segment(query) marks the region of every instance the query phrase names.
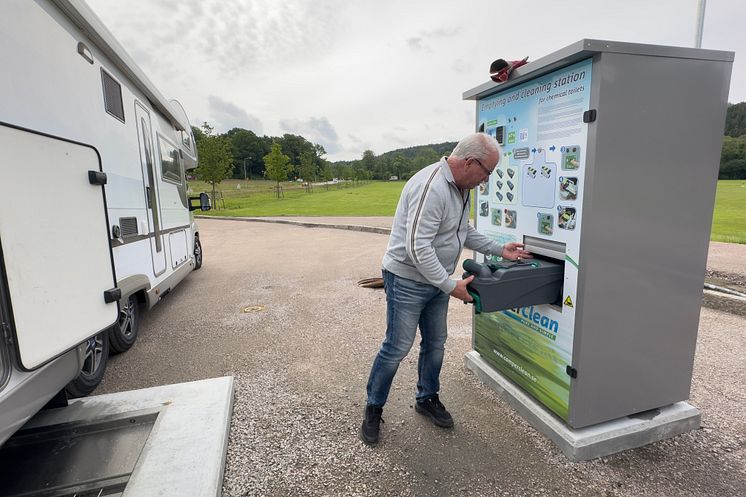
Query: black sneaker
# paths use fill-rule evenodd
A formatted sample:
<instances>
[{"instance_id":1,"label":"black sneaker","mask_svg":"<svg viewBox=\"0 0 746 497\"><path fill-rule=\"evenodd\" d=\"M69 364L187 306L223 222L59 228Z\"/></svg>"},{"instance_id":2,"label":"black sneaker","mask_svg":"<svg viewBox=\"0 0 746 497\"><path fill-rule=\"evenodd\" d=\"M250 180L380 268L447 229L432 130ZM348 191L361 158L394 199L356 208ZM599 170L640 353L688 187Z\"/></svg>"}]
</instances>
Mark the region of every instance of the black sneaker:
<instances>
[{"instance_id":1,"label":"black sneaker","mask_svg":"<svg viewBox=\"0 0 746 497\"><path fill-rule=\"evenodd\" d=\"M453 427L453 419L439 399L438 395L421 400L418 400L415 405L415 410L422 415L429 416L432 422L439 427L448 428Z\"/></svg>"},{"instance_id":2,"label":"black sneaker","mask_svg":"<svg viewBox=\"0 0 746 497\"><path fill-rule=\"evenodd\" d=\"M367 405L365 409L364 418L360 431L360 437L363 442L369 445L374 445L379 441L380 423L384 421L381 418L383 408L378 406Z\"/></svg>"}]
</instances>

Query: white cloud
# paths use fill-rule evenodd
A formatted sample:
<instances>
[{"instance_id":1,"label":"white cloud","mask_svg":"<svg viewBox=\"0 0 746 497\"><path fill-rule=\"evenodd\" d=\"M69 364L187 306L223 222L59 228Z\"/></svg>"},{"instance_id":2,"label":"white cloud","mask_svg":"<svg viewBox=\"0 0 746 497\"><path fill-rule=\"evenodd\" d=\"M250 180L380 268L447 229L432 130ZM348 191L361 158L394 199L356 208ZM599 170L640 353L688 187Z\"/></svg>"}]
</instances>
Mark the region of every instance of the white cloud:
<instances>
[{"instance_id":1,"label":"white cloud","mask_svg":"<svg viewBox=\"0 0 746 497\"><path fill-rule=\"evenodd\" d=\"M426 49L422 38L418 37L414 37L406 40L406 44L407 44L409 48L416 52L421 51Z\"/></svg>"},{"instance_id":2,"label":"white cloud","mask_svg":"<svg viewBox=\"0 0 746 497\"><path fill-rule=\"evenodd\" d=\"M210 109L210 116L214 122L214 126L218 132L224 132L236 127L246 129L252 131L258 135L263 134L263 127L260 121L257 117L250 115L244 110L234 104L224 100L216 96L212 95L208 97Z\"/></svg>"},{"instance_id":3,"label":"white cloud","mask_svg":"<svg viewBox=\"0 0 746 497\"><path fill-rule=\"evenodd\" d=\"M302 136L313 143L317 143L323 146L327 154L335 154L340 150L339 139L337 132L326 117L317 118L313 117L305 120L291 119L280 121L280 128L285 132Z\"/></svg>"},{"instance_id":4,"label":"white cloud","mask_svg":"<svg viewBox=\"0 0 746 497\"><path fill-rule=\"evenodd\" d=\"M608 0L534 1L530 3L502 2L428 0L396 1L327 0L323 2L255 0L128 0L87 0L91 6L165 96L180 100L190 116L204 116L220 129L240 126L277 136L290 129L326 146L330 160L359 158L367 147L380 154L399 146L457 140L474 129L474 103L461 101L462 92L488 81L488 65L497 58L535 60L583 38L593 38L691 47L694 37L697 0ZM703 47L737 51L729 101L746 101L746 42L741 24L746 16L746 3L723 0L708 0Z\"/></svg>"}]
</instances>

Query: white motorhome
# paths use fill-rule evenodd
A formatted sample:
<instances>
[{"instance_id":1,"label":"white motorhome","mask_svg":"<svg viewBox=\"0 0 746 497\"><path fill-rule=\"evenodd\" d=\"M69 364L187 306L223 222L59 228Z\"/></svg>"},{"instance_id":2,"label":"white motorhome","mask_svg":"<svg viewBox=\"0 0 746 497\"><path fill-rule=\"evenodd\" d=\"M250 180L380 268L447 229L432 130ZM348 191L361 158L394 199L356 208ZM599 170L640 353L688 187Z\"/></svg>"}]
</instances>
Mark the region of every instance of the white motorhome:
<instances>
[{"instance_id":1,"label":"white motorhome","mask_svg":"<svg viewBox=\"0 0 746 497\"><path fill-rule=\"evenodd\" d=\"M140 308L150 308L203 261L199 235L191 210L209 208L208 196L189 198L184 172L197 166L196 147L189 122L181 104L165 99L82 0L3 0L0 18L0 199L0 314L3 334L0 338L0 444L62 388L74 395L86 395L100 382L109 352L125 352L136 340Z\"/></svg>"}]
</instances>

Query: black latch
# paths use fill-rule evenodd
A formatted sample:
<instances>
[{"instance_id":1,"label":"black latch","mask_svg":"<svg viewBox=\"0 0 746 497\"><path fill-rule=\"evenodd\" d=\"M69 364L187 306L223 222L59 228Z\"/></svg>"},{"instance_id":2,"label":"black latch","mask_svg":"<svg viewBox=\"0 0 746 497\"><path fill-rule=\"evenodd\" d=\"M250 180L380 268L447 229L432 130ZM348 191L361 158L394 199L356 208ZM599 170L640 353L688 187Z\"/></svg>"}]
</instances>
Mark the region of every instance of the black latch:
<instances>
[{"instance_id":1,"label":"black latch","mask_svg":"<svg viewBox=\"0 0 746 497\"><path fill-rule=\"evenodd\" d=\"M0 338L4 338L7 342L12 344L13 342L12 338L13 336L10 329L10 325L4 321L3 321L1 322L0 323L0 329L2 329L2 335Z\"/></svg>"},{"instance_id":2,"label":"black latch","mask_svg":"<svg viewBox=\"0 0 746 497\"><path fill-rule=\"evenodd\" d=\"M577 370L571 366L567 364L566 369L566 373L572 378L577 378Z\"/></svg>"},{"instance_id":3,"label":"black latch","mask_svg":"<svg viewBox=\"0 0 746 497\"><path fill-rule=\"evenodd\" d=\"M597 112L594 108L584 112L583 117L583 122L586 123L594 122L596 120L597 116Z\"/></svg>"},{"instance_id":4,"label":"black latch","mask_svg":"<svg viewBox=\"0 0 746 497\"><path fill-rule=\"evenodd\" d=\"M97 171L88 171L88 175L90 184L97 185L105 185L107 182L107 178L106 173Z\"/></svg>"},{"instance_id":5,"label":"black latch","mask_svg":"<svg viewBox=\"0 0 746 497\"><path fill-rule=\"evenodd\" d=\"M114 288L104 291L104 298L106 303L110 303L120 301L122 293L120 288Z\"/></svg>"},{"instance_id":6,"label":"black latch","mask_svg":"<svg viewBox=\"0 0 746 497\"><path fill-rule=\"evenodd\" d=\"M63 388L42 407L42 410L45 410L57 408L66 407L69 405L66 390Z\"/></svg>"}]
</instances>

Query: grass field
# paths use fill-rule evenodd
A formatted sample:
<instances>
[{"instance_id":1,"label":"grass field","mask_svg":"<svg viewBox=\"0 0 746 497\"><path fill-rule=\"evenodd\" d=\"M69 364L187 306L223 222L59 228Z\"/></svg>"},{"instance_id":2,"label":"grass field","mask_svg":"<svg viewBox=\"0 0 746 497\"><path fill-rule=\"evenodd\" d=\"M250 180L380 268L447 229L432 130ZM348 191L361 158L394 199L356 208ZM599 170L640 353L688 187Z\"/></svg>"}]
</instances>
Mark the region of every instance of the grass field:
<instances>
[{"instance_id":1,"label":"grass field","mask_svg":"<svg viewBox=\"0 0 746 497\"><path fill-rule=\"evenodd\" d=\"M718 183L711 239L717 241L746 244L746 180L720 180Z\"/></svg>"},{"instance_id":2,"label":"grass field","mask_svg":"<svg viewBox=\"0 0 746 497\"><path fill-rule=\"evenodd\" d=\"M276 199L273 189L276 183L268 181L255 181L229 180L221 183L220 188L223 192L225 208L213 209L207 215L255 217L302 216L393 216L402 189L405 183L403 181L389 182L380 181L355 184L347 182L326 186L314 186L310 194L299 183L282 183L284 198ZM211 192L209 185L197 182L188 182L194 192ZM240 183L241 189L236 188Z\"/></svg>"},{"instance_id":3,"label":"grass field","mask_svg":"<svg viewBox=\"0 0 746 497\"><path fill-rule=\"evenodd\" d=\"M350 183L339 183L335 185L314 187L313 192L308 194L299 183L283 183L284 198L277 200L272 190L276 183L268 181L258 181L226 180L218 187L223 193L225 208L221 205L206 215L253 217L306 216L393 216L404 182L371 182L354 185ZM718 184L711 240L746 244L746 180L720 180ZM188 183L194 192L210 192L209 184L195 181Z\"/></svg>"}]
</instances>

